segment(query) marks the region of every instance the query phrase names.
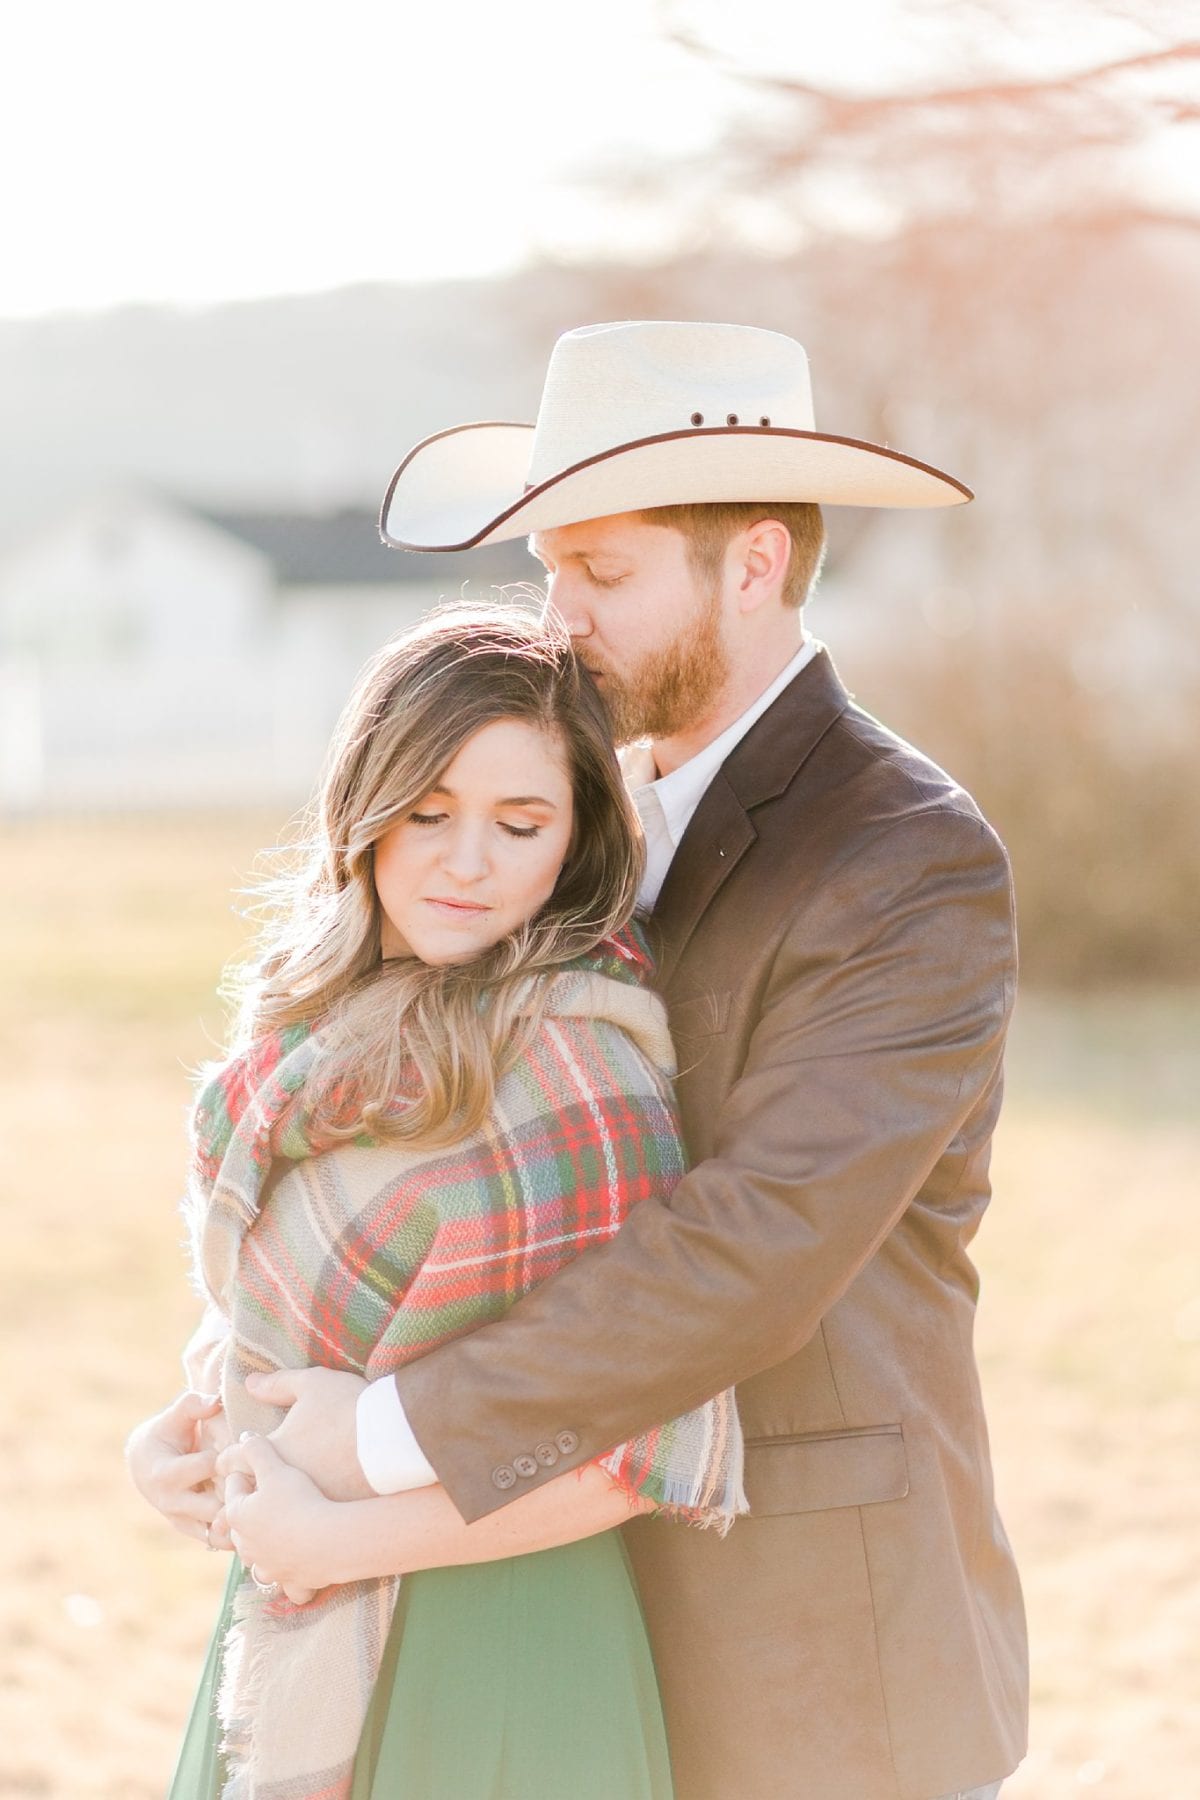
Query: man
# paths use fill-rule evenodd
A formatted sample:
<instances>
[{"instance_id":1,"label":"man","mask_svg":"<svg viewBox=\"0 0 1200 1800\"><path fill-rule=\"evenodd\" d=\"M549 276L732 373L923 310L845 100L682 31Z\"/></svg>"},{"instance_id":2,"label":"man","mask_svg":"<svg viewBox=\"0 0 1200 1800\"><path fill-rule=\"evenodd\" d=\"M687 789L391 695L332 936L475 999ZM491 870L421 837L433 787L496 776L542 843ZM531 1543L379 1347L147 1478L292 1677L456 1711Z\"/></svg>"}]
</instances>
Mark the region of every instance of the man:
<instances>
[{"instance_id":1,"label":"man","mask_svg":"<svg viewBox=\"0 0 1200 1800\"><path fill-rule=\"evenodd\" d=\"M1010 881L1004 852L967 794L854 705L799 617L823 550L818 503L928 506L971 498L955 479L891 450L815 432L803 350L782 335L733 326L652 322L590 327L558 342L536 426L472 425L426 440L401 464L384 504L384 536L409 548L453 549L530 533L551 593L607 697L618 741L651 740L630 758L649 847L645 902L681 1061L679 1098L693 1166L667 1206L639 1206L617 1238L480 1330L358 1396L358 1449L373 1486L390 1490L438 1479L470 1521L735 1382L747 1446L749 1513L725 1539L645 1519L627 1527L663 1689L679 1800L913 1800L995 1791L1023 1754L1027 1670L1019 1584L994 1502L971 1335L977 1282L966 1251L984 1209L1015 960ZM269 1377L262 1397L297 1402L276 1439L330 1491L352 1489L349 1377Z\"/></svg>"}]
</instances>

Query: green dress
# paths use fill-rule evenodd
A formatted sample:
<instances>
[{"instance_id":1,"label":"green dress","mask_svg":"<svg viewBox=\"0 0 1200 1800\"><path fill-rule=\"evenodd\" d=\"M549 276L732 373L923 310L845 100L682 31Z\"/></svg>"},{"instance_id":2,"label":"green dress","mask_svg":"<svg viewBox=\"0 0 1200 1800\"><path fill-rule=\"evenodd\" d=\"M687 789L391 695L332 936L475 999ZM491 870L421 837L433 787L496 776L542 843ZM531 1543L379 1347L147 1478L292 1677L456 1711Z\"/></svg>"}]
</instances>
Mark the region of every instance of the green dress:
<instances>
[{"instance_id":1,"label":"green dress","mask_svg":"<svg viewBox=\"0 0 1200 1800\"><path fill-rule=\"evenodd\" d=\"M612 1530L564 1547L486 1564L426 1571L403 1577L391 1632L355 1762L351 1800L564 1800L671 1800L672 1785L659 1695L641 1610L619 1531ZM223 1780L215 1711L222 1643L241 1570L235 1559L169 1793L169 1800L217 1800Z\"/></svg>"}]
</instances>

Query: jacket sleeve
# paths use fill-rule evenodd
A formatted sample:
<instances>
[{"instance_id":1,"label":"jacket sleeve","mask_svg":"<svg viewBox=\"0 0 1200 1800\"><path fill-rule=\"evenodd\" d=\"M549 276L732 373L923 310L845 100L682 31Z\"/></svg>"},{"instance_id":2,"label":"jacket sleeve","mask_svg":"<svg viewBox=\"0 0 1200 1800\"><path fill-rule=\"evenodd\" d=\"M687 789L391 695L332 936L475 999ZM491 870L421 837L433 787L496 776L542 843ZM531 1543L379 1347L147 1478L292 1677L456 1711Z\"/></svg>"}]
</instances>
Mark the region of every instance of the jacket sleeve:
<instances>
[{"instance_id":1,"label":"jacket sleeve","mask_svg":"<svg viewBox=\"0 0 1200 1800\"><path fill-rule=\"evenodd\" d=\"M636 1205L618 1235L521 1300L505 1317L409 1365L395 1379L417 1439L468 1521L796 1353L891 1230L997 1073L1016 972L1008 859L992 831L974 814L946 809L909 816L879 832L827 876L780 941L743 1067L716 1121L713 1154L683 1177L668 1202ZM511 1467L549 1443L559 1450L553 1464L513 1483Z\"/></svg>"}]
</instances>

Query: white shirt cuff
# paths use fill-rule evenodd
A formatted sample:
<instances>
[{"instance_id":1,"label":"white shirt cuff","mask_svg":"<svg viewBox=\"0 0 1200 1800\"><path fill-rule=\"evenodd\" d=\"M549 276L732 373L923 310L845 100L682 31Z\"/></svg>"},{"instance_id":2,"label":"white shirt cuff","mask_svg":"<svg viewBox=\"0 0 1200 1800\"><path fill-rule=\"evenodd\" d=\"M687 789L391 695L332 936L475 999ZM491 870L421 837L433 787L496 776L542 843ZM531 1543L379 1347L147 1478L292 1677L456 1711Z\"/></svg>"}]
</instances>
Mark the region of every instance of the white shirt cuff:
<instances>
[{"instance_id":1,"label":"white shirt cuff","mask_svg":"<svg viewBox=\"0 0 1200 1800\"><path fill-rule=\"evenodd\" d=\"M384 1495L407 1491L435 1484L439 1478L420 1448L407 1418L393 1378L389 1376L370 1383L359 1395L356 1405L356 1429L358 1458L366 1480L377 1494Z\"/></svg>"}]
</instances>

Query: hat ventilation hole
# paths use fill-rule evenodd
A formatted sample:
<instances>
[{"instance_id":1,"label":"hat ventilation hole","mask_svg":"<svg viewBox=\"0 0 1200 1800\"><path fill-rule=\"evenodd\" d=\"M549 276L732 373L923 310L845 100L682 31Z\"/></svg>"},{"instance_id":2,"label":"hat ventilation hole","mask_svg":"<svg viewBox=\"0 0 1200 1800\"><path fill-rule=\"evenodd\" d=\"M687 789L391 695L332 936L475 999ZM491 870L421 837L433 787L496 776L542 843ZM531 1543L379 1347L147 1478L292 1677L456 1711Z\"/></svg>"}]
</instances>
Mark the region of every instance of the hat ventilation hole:
<instances>
[{"instance_id":1,"label":"hat ventilation hole","mask_svg":"<svg viewBox=\"0 0 1200 1800\"><path fill-rule=\"evenodd\" d=\"M691 422L693 426L701 426L704 422L704 414L698 411L694 411L691 416Z\"/></svg>"},{"instance_id":2,"label":"hat ventilation hole","mask_svg":"<svg viewBox=\"0 0 1200 1800\"><path fill-rule=\"evenodd\" d=\"M762 416L759 421L760 427L769 427L771 423L769 416Z\"/></svg>"},{"instance_id":3,"label":"hat ventilation hole","mask_svg":"<svg viewBox=\"0 0 1200 1800\"><path fill-rule=\"evenodd\" d=\"M739 422L739 416L735 413L728 413L726 421L727 425L732 426L737 426Z\"/></svg>"}]
</instances>

